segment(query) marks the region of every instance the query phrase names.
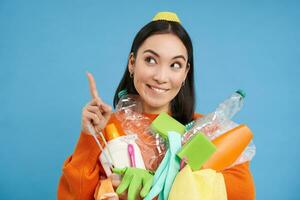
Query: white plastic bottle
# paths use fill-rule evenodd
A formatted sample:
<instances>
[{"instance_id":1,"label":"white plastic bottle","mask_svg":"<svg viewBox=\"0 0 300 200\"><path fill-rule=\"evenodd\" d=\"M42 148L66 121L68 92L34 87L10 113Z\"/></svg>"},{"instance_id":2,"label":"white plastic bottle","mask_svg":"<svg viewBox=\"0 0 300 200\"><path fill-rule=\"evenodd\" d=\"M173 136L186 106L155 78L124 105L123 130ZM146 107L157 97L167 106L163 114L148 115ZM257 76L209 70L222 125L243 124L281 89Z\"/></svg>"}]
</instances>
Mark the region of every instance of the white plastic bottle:
<instances>
[{"instance_id":1,"label":"white plastic bottle","mask_svg":"<svg viewBox=\"0 0 300 200\"><path fill-rule=\"evenodd\" d=\"M218 136L212 132L207 132L206 133L205 128L210 127L215 127L219 129L223 129L225 124L228 126L230 124L231 127L236 126L238 125L229 120L242 108L244 99L245 98L245 94L242 90L238 90L230 96L230 97L220 104L214 112L210 113L203 117L198 119L191 124L187 125L188 126L192 127L183 135L182 139L182 143L184 144L195 135L198 131L202 131L203 132L212 140L214 138Z\"/></svg>"},{"instance_id":2,"label":"white plastic bottle","mask_svg":"<svg viewBox=\"0 0 300 200\"><path fill-rule=\"evenodd\" d=\"M124 135L120 134L116 127L113 123L106 125L105 131L106 131L105 137L107 141L107 145L104 149L105 153L103 151L100 156L100 161L102 165L107 176L111 175L110 163L112 163L115 168L118 168L131 167L131 163L130 156L128 150L128 145L130 144L133 146L136 166L134 167L145 169L145 167L141 153L139 148L135 142L136 136L132 135ZM110 161L107 160L105 154L110 155L109 157Z\"/></svg>"}]
</instances>

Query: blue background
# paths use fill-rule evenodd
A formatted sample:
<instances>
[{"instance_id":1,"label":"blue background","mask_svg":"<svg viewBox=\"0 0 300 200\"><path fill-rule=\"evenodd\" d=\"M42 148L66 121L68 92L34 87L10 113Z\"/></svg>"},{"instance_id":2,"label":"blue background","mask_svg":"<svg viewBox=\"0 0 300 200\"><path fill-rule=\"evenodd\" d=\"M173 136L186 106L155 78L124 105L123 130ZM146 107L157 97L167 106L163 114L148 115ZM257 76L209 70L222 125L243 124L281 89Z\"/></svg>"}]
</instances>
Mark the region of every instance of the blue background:
<instances>
[{"instance_id":1,"label":"blue background","mask_svg":"<svg viewBox=\"0 0 300 200\"><path fill-rule=\"evenodd\" d=\"M300 4L296 1L225 1L206 3L202 1L109 1L92 0L78 1L31 1L0 0L0 157L0 199L55 199L62 165L65 158L73 152L80 131L81 109L90 99L87 79L84 73L88 70L94 74L100 94L104 101L111 104L114 92L123 72L133 38L138 30L151 19L157 11L176 11L194 43L197 92L197 111L201 113L211 112L223 100L238 88L243 88L247 93L244 108L233 120L247 125L253 130L257 153L251 164L256 186L257 199L299 199L300 176L299 147L300 139L298 127L299 98L300 52Z\"/></svg>"}]
</instances>

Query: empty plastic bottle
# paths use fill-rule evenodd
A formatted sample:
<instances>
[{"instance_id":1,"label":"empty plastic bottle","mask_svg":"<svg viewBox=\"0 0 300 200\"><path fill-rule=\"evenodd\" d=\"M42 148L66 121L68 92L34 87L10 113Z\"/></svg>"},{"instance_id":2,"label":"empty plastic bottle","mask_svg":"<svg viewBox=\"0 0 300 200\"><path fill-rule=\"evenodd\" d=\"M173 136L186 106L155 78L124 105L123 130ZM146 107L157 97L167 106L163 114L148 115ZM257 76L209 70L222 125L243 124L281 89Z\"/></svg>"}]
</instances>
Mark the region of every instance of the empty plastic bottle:
<instances>
[{"instance_id":1,"label":"empty plastic bottle","mask_svg":"<svg viewBox=\"0 0 300 200\"><path fill-rule=\"evenodd\" d=\"M158 165L162 159L165 153L165 145L164 140L161 139L158 134L153 133L150 128L150 123L151 125L152 120L143 114L142 104L139 95L128 94L127 90L123 90L118 93L119 100L116 106L115 116L119 120L124 131L128 135L137 135L136 143L137 143L141 151L144 161L146 168L149 170L155 171Z\"/></svg>"},{"instance_id":2,"label":"empty plastic bottle","mask_svg":"<svg viewBox=\"0 0 300 200\"><path fill-rule=\"evenodd\" d=\"M224 129L224 126L234 122L231 122L232 117L242 108L244 99L245 98L245 94L246 93L241 90L239 90L234 93L227 99L219 105L215 111L186 125L187 129L187 132L183 135L182 139L182 143L184 144L189 140L199 131L203 132L211 140L217 136L218 135L214 134L216 130Z\"/></svg>"},{"instance_id":3,"label":"empty plastic bottle","mask_svg":"<svg viewBox=\"0 0 300 200\"><path fill-rule=\"evenodd\" d=\"M142 106L140 100L139 102L139 97L138 95L128 94L127 90L126 89L121 91L118 94L119 100L116 106L116 112L124 112L125 116L131 118L129 117L134 117L133 112L136 113L141 113L142 111Z\"/></svg>"}]
</instances>

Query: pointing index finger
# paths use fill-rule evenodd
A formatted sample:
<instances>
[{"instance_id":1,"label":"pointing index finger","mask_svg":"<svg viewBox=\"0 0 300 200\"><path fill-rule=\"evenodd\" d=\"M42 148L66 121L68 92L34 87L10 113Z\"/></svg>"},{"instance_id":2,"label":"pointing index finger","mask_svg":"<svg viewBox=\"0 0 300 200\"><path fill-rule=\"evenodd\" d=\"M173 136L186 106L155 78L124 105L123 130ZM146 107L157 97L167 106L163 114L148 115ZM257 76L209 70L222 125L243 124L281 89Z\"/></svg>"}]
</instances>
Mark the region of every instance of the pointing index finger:
<instances>
[{"instance_id":1,"label":"pointing index finger","mask_svg":"<svg viewBox=\"0 0 300 200\"><path fill-rule=\"evenodd\" d=\"M89 81L89 86L91 95L93 99L100 99L102 101L98 94L97 88L96 87L96 83L92 74L88 72L86 73Z\"/></svg>"}]
</instances>

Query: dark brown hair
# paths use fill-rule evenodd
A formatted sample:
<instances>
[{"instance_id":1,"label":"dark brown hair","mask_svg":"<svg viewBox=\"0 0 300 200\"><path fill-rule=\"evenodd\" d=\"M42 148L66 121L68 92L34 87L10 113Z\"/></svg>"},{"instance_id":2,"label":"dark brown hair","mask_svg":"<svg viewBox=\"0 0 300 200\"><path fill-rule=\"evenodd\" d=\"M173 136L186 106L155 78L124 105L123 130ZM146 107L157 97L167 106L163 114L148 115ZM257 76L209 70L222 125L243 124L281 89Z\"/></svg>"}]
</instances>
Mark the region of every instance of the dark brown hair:
<instances>
[{"instance_id":1,"label":"dark brown hair","mask_svg":"<svg viewBox=\"0 0 300 200\"><path fill-rule=\"evenodd\" d=\"M133 53L135 59L140 47L147 38L155 34L162 34L171 33L177 36L183 43L186 48L188 56L188 62L189 71L186 78L184 85L180 90L176 96L171 102L171 109L172 117L184 124L190 122L193 118L195 107L194 75L193 50L192 43L190 38L188 34L181 24L176 22L166 21L160 20L162 21L153 21L145 25L136 35L133 42L130 53ZM115 108L119 100L118 93L122 90L127 89L129 94L138 94L134 86L133 80L130 76L127 63L125 71L123 76L116 90L113 103Z\"/></svg>"}]
</instances>

